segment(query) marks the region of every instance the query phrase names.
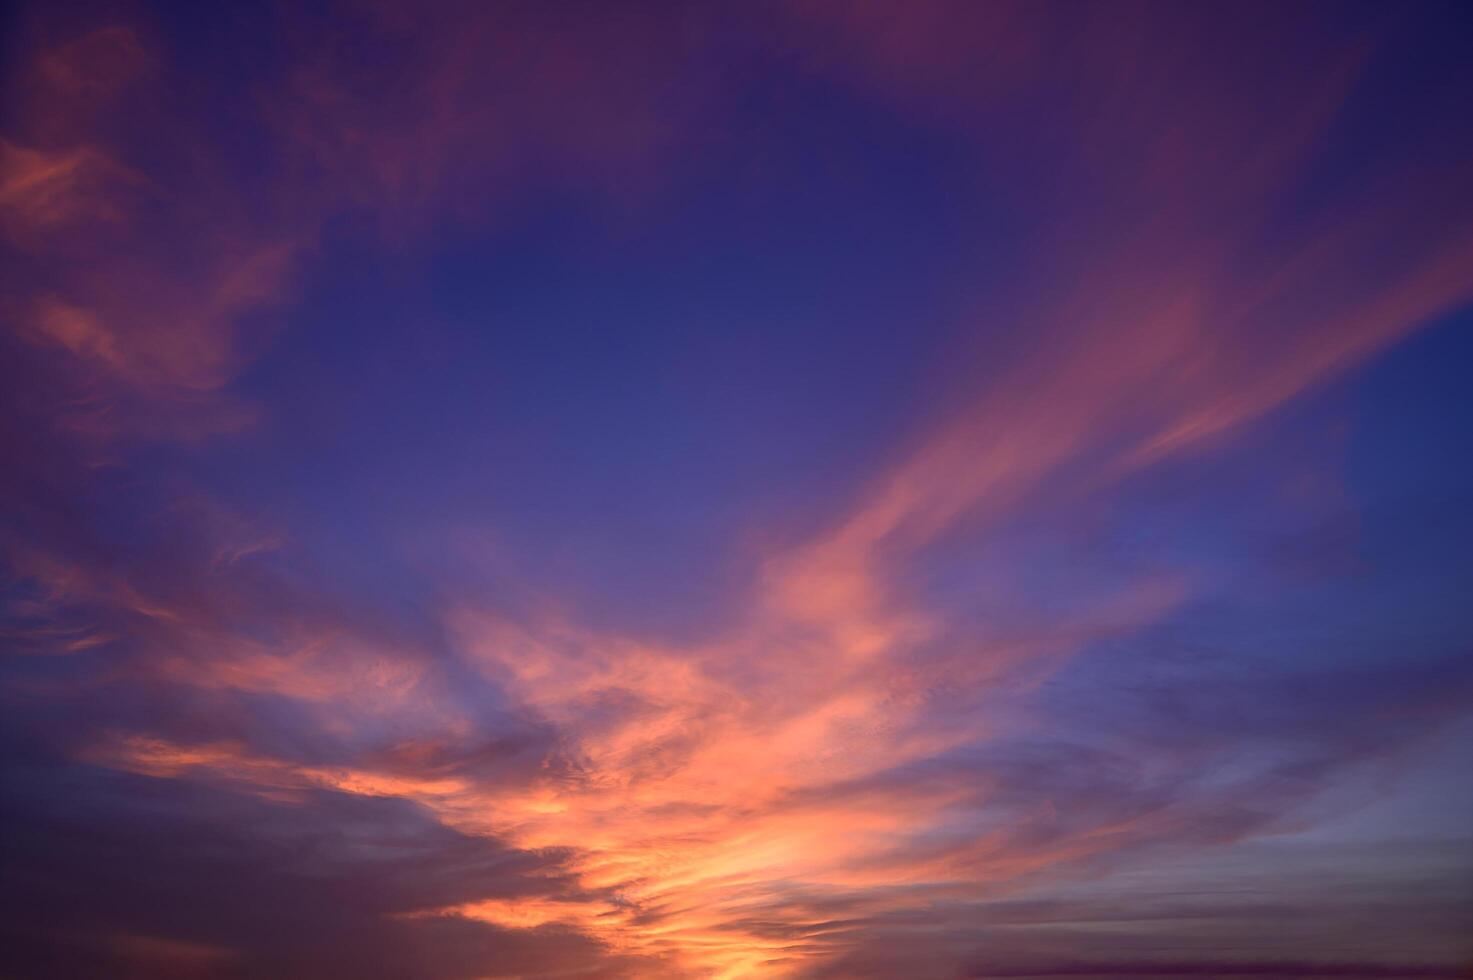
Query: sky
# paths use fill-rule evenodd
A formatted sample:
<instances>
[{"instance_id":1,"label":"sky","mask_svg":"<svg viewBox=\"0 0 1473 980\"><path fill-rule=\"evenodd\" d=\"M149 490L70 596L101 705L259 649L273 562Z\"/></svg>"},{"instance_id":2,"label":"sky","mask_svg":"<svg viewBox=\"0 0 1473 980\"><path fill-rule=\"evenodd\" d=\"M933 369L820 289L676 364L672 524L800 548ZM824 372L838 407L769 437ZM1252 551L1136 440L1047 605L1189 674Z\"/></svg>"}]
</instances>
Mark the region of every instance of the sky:
<instances>
[{"instance_id":1,"label":"sky","mask_svg":"<svg viewBox=\"0 0 1473 980\"><path fill-rule=\"evenodd\" d=\"M0 26L0 978L844 978L1461 977L1473 968L1473 405L1466 386L1473 355L1473 10L1456 3L891 2L886 0L186 3L12 3Z\"/></svg>"}]
</instances>

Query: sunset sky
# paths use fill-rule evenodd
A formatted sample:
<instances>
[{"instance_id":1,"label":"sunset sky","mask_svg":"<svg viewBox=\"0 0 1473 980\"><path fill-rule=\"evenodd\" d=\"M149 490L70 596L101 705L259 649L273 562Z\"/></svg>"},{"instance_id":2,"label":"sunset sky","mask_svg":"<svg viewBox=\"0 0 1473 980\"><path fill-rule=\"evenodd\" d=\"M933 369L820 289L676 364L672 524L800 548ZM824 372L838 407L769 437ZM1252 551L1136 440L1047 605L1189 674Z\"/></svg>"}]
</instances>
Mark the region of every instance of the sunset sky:
<instances>
[{"instance_id":1,"label":"sunset sky","mask_svg":"<svg viewBox=\"0 0 1473 980\"><path fill-rule=\"evenodd\" d=\"M161 3L51 1L7 6L0 33L0 978L471 980L475 978L839 978L1462 977L1473 962L1473 6L1458 3L946 2L887 0Z\"/></svg>"}]
</instances>

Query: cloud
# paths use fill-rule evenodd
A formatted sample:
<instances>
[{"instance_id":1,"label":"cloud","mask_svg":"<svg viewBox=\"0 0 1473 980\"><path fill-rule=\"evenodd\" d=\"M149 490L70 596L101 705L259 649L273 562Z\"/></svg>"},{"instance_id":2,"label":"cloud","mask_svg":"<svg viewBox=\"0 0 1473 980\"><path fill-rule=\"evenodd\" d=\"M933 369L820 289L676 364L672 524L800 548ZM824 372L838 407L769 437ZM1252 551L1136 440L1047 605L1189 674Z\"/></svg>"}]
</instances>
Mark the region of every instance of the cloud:
<instances>
[{"instance_id":1,"label":"cloud","mask_svg":"<svg viewBox=\"0 0 1473 980\"><path fill-rule=\"evenodd\" d=\"M158 976L305 977L346 971L358 976L519 976L535 970L585 978L619 975L630 967L578 934L554 927L509 932L467 919L415 915L420 911L469 900L537 900L564 893L576 897L576 886L558 870L558 857L507 850L488 838L457 835L414 806L397 801L316 790L285 806L177 781L123 775L87 767L11 760L6 778L7 871L3 885L8 964L28 976L71 976L81 972Z\"/></svg>"}]
</instances>

